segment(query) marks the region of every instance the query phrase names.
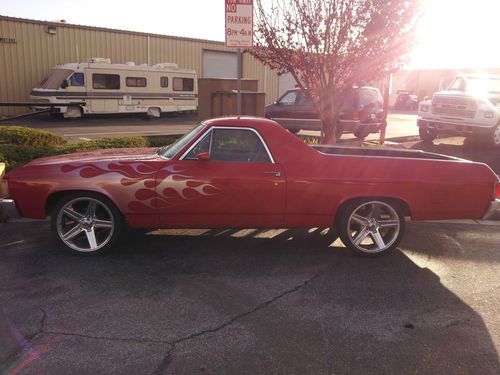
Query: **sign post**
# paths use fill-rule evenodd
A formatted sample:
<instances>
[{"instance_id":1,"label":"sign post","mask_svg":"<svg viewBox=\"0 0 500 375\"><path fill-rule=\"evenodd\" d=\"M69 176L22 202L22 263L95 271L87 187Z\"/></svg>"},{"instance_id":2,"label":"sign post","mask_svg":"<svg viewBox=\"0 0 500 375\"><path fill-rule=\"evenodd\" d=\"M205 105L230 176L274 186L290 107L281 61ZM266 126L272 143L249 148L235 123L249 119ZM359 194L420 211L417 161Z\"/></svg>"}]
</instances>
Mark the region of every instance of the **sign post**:
<instances>
[{"instance_id":1,"label":"sign post","mask_svg":"<svg viewBox=\"0 0 500 375\"><path fill-rule=\"evenodd\" d=\"M241 89L242 67L241 48L249 48L253 46L253 0L225 0L225 43L226 47L230 47L237 48L237 114L241 116Z\"/></svg>"}]
</instances>

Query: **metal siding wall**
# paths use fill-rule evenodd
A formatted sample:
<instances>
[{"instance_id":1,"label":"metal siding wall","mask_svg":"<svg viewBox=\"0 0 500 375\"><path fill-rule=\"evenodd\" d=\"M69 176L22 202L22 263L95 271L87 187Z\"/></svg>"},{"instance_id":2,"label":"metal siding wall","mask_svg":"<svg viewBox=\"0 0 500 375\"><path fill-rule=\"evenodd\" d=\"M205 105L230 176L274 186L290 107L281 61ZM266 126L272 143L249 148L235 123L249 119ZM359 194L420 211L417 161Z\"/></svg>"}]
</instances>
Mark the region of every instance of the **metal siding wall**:
<instances>
[{"instance_id":1,"label":"metal siding wall","mask_svg":"<svg viewBox=\"0 0 500 375\"><path fill-rule=\"evenodd\" d=\"M148 35L119 31L107 30L68 25L55 25L57 30L55 35L47 34L47 23L10 19L0 16L0 37L16 38L17 44L0 43L0 101L28 101L31 90L54 65L74 62L84 62L93 57L110 58L113 63L122 63L133 61L137 64L144 64L148 63L147 44ZM203 50L228 51L234 52L234 49L225 48L224 43L199 40L193 40L164 36L150 35L150 63L172 62L183 68L195 69L199 77L203 76L202 68ZM266 103L275 100L278 92L278 76L267 67L265 67L248 54L243 53L243 78L259 79L259 91L266 92ZM28 112L28 108L12 108L0 107L0 116L13 115Z\"/></svg>"}]
</instances>

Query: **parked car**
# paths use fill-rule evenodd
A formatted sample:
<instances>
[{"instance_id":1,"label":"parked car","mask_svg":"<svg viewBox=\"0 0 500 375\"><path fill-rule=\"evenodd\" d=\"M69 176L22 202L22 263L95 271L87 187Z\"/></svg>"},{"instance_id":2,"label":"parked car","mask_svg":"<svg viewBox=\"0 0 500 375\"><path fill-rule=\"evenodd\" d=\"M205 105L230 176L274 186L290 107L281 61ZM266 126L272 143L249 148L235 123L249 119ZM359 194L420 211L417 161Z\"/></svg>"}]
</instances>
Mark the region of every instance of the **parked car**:
<instances>
[{"instance_id":1,"label":"parked car","mask_svg":"<svg viewBox=\"0 0 500 375\"><path fill-rule=\"evenodd\" d=\"M363 139L370 133L375 133L379 131L381 126L386 120L383 114L383 99L378 89L371 87L361 87L359 88L354 88L348 93L343 101L344 104L341 110L339 122L340 123L338 135L340 137L342 133L353 133L358 138ZM311 100L299 88L286 91L275 103L266 106L265 117L274 120L293 133L299 132L301 130L321 130L321 126L320 113Z\"/></svg>"},{"instance_id":2,"label":"parked car","mask_svg":"<svg viewBox=\"0 0 500 375\"><path fill-rule=\"evenodd\" d=\"M396 247L402 237L406 218L417 220L452 219L488 217L498 211L500 204L500 181L487 165L421 151L319 146L311 147L271 120L248 117L228 117L206 121L170 146L154 149L150 148L95 151L37 159L8 173L4 178L8 185L0 205L5 211L29 218L43 219L50 215L53 234L60 245L73 252L81 254L100 254L115 245L126 225L135 228L284 228L336 227L341 239L347 247L360 254L371 256L384 254Z\"/></svg>"},{"instance_id":3,"label":"parked car","mask_svg":"<svg viewBox=\"0 0 500 375\"><path fill-rule=\"evenodd\" d=\"M417 110L419 101L418 96L411 94L409 93L411 92L399 90L396 99L394 106L394 109L401 110Z\"/></svg>"}]
</instances>

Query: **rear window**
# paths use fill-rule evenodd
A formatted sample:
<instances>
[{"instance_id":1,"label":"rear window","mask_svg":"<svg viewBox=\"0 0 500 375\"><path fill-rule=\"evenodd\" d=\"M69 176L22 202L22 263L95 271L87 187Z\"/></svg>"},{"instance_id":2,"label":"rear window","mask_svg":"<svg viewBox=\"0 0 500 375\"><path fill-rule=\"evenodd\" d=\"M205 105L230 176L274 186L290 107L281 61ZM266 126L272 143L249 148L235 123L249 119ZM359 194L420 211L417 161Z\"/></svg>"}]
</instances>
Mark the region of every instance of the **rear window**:
<instances>
[{"instance_id":1,"label":"rear window","mask_svg":"<svg viewBox=\"0 0 500 375\"><path fill-rule=\"evenodd\" d=\"M186 78L174 77L173 80L173 90L176 91L194 91L194 79L192 78Z\"/></svg>"},{"instance_id":2,"label":"rear window","mask_svg":"<svg viewBox=\"0 0 500 375\"><path fill-rule=\"evenodd\" d=\"M361 88L357 90L359 98L359 105L363 105L364 106L375 103L379 103L381 106L383 101L381 94L378 90Z\"/></svg>"}]
</instances>

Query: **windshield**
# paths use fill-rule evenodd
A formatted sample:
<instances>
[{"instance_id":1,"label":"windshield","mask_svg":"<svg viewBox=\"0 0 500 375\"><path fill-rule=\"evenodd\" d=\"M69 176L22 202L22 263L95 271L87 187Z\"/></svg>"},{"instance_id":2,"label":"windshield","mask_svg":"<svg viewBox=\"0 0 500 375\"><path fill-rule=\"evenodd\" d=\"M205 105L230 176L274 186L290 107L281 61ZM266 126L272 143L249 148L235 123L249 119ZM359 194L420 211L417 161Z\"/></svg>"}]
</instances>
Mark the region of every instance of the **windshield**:
<instances>
[{"instance_id":1,"label":"windshield","mask_svg":"<svg viewBox=\"0 0 500 375\"><path fill-rule=\"evenodd\" d=\"M452 90L463 91L499 93L500 91L500 78L492 78L470 77L457 77L450 85L447 90Z\"/></svg>"},{"instance_id":2,"label":"windshield","mask_svg":"<svg viewBox=\"0 0 500 375\"><path fill-rule=\"evenodd\" d=\"M73 71L68 69L52 69L47 75L40 83L39 88L48 89L59 89L63 80L68 78Z\"/></svg>"},{"instance_id":3,"label":"windshield","mask_svg":"<svg viewBox=\"0 0 500 375\"><path fill-rule=\"evenodd\" d=\"M204 124L200 124L190 132L185 135L177 140L173 143L169 145L161 147L157 150L157 154L166 158L170 159L176 155L180 150L194 138L203 130L205 126Z\"/></svg>"}]
</instances>

